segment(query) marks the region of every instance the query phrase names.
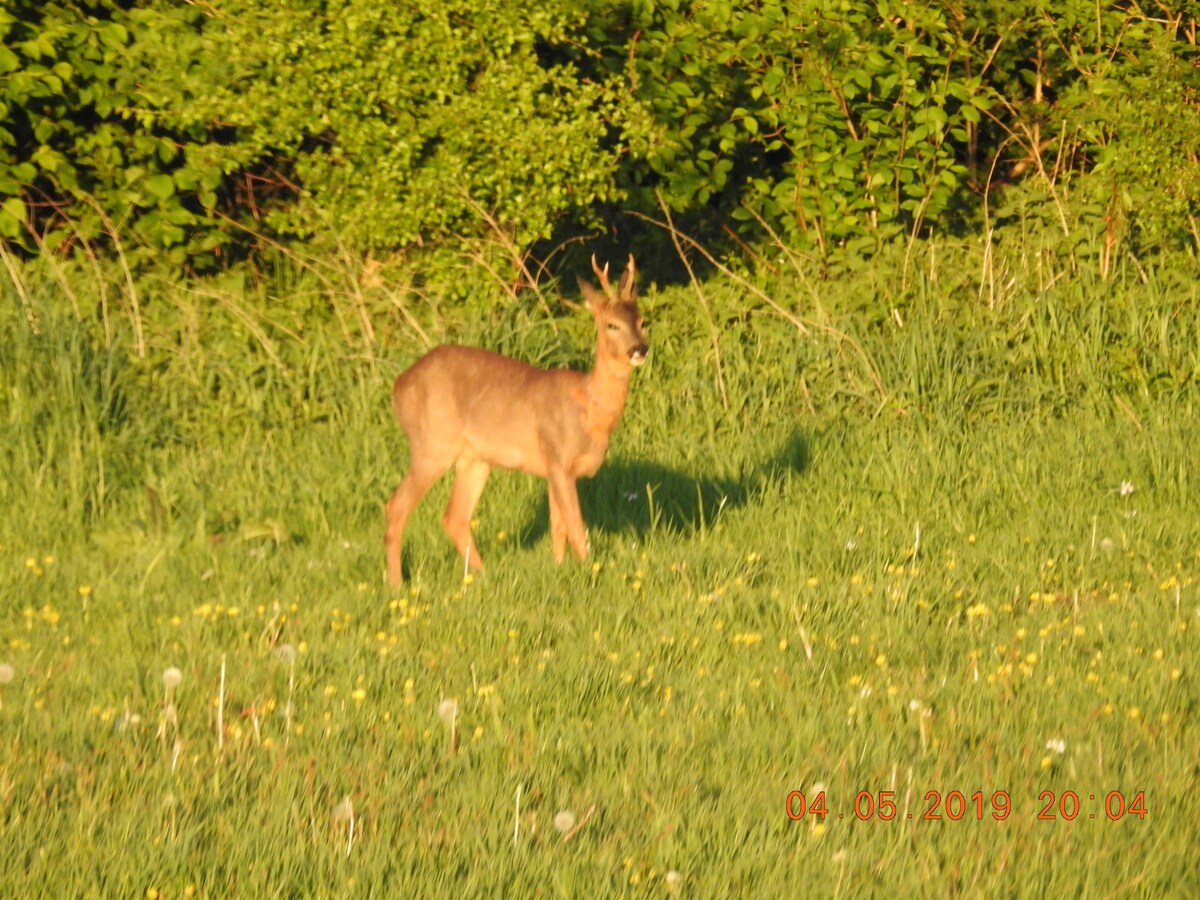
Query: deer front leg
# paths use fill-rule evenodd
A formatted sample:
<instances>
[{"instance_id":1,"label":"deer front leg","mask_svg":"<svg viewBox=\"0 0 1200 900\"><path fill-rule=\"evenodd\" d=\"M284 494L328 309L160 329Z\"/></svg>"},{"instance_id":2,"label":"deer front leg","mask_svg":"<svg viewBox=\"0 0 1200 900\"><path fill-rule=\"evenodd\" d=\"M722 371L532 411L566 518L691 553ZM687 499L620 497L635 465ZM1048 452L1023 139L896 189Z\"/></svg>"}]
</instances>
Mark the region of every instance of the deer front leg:
<instances>
[{"instance_id":1,"label":"deer front leg","mask_svg":"<svg viewBox=\"0 0 1200 900\"><path fill-rule=\"evenodd\" d=\"M551 472L548 479L550 487L551 529L556 560L561 562L564 554L564 542L569 542L577 557L582 561L587 555L587 535L580 508L575 479L563 471Z\"/></svg>"}]
</instances>

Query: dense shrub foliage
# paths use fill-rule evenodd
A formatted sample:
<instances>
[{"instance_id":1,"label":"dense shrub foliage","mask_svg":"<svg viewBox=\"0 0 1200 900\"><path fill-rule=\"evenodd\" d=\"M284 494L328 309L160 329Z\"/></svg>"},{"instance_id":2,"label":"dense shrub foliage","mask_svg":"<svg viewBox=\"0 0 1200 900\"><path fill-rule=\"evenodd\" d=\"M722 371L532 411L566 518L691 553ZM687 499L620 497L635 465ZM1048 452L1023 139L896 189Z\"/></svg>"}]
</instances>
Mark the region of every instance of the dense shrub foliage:
<instances>
[{"instance_id":1,"label":"dense shrub foliage","mask_svg":"<svg viewBox=\"0 0 1200 900\"><path fill-rule=\"evenodd\" d=\"M625 212L666 217L704 236L813 249L930 228L954 229L1010 214L1002 189L1011 188L1070 236L1082 220L1102 229L1109 251L1125 242L1147 247L1196 242L1200 197L1200 85L1194 4L1180 0L1096 4L1089 0L987 0L965 6L945 0L761 0L757 2L527 2L516 6L471 0L423 5L380 4L377 0L218 0L200 5L158 0L6 0L0 11L0 237L25 249L115 247L136 262L145 257L204 270L269 242L314 241L358 253L408 255L490 238L512 257Z\"/></svg>"}]
</instances>

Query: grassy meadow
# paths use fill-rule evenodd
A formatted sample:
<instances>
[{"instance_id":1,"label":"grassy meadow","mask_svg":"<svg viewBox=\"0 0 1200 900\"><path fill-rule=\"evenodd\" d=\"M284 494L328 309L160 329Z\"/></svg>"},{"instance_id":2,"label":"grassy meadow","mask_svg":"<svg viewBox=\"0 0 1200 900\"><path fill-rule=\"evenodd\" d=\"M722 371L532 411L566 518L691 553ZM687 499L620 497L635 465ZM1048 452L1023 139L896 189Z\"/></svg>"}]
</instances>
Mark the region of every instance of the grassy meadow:
<instances>
[{"instance_id":1,"label":"grassy meadow","mask_svg":"<svg viewBox=\"0 0 1200 900\"><path fill-rule=\"evenodd\" d=\"M1031 236L1003 243L939 240L820 277L799 261L750 281L730 274L660 290L644 263L642 301L651 347L602 470L580 490L593 556L556 567L550 554L544 482L497 471L480 504L475 534L489 570L468 580L439 525L448 479L419 506L406 535L406 587L394 595L384 586L383 505L407 465L407 448L388 408L391 380L430 343L483 344L543 365L589 365L592 323L557 300L495 296L464 309L350 272L319 278L285 261L261 278L131 288L43 261L9 262L0 290L0 764L0 896L768 896L772 895L1191 896L1200 884L1196 847L1200 633L1200 282L1194 257L1122 262L1105 278Z\"/></svg>"}]
</instances>

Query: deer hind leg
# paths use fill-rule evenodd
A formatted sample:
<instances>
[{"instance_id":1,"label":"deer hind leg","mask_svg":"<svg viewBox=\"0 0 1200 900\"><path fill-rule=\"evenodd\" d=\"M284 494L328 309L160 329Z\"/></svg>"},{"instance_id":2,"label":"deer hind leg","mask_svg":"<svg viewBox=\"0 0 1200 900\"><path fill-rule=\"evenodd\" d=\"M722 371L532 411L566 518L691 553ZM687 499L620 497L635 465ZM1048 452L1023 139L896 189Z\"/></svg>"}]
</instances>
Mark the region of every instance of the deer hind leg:
<instances>
[{"instance_id":1,"label":"deer hind leg","mask_svg":"<svg viewBox=\"0 0 1200 900\"><path fill-rule=\"evenodd\" d=\"M401 558L403 532L408 518L413 509L433 484L449 466L448 462L441 464L435 461L423 461L421 456L414 451L410 469L387 503L387 526L385 539L389 585L398 587L402 581Z\"/></svg>"},{"instance_id":2,"label":"deer hind leg","mask_svg":"<svg viewBox=\"0 0 1200 900\"><path fill-rule=\"evenodd\" d=\"M466 449L456 463L455 480L450 500L443 518L443 525L455 544L460 554L466 558L471 568L482 571L485 566L474 544L471 532L471 519L489 477L491 466Z\"/></svg>"},{"instance_id":3,"label":"deer hind leg","mask_svg":"<svg viewBox=\"0 0 1200 900\"><path fill-rule=\"evenodd\" d=\"M548 491L549 521L553 553L556 562L561 563L564 557L567 540L567 531L560 511L556 490L551 487Z\"/></svg>"},{"instance_id":4,"label":"deer hind leg","mask_svg":"<svg viewBox=\"0 0 1200 900\"><path fill-rule=\"evenodd\" d=\"M577 557L581 560L586 558L588 552L586 528L583 521L574 478L564 472L554 472L549 477L550 512L552 540L556 561L561 562L564 555L565 543L569 542Z\"/></svg>"}]
</instances>

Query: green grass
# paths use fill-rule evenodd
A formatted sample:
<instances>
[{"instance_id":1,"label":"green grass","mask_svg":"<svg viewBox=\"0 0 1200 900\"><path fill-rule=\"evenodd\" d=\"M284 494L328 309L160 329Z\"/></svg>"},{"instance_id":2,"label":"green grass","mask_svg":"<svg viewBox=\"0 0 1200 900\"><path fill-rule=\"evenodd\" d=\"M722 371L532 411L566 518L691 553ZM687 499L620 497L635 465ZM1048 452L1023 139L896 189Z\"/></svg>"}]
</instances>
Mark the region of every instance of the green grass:
<instances>
[{"instance_id":1,"label":"green grass","mask_svg":"<svg viewBox=\"0 0 1200 900\"><path fill-rule=\"evenodd\" d=\"M477 538L490 569L468 584L437 522L449 488L441 483L418 509L405 537L410 583L395 597L383 587L382 509L407 456L387 403L391 378L420 351L401 317L375 306L376 341L346 331L334 298L164 292L145 301L147 358L132 357L124 319L107 347L99 323L74 317L58 283L31 268L21 288L40 318L34 335L22 304L0 301L0 501L0 658L15 674L0 690L0 890L5 896L524 895L813 895L1188 896L1200 882L1195 853L1200 533L1195 507L1200 295L1184 261L1102 282L1081 272L1048 281L1035 267L989 303L980 298L976 251L945 246L901 290L892 264L816 284L820 314L798 281L771 286L775 298L807 318L808 335L763 311L735 284L713 281L702 288L721 336L715 349L694 290L646 291L653 359L639 372L605 468L581 490L594 556L555 567L548 547L544 484L497 472L480 506ZM556 364L586 361L589 323L501 305L488 312L425 322L430 331ZM788 793L823 791L828 817L788 818ZM1080 816L1040 821L1044 793L1079 796ZM1114 790L1146 809L1110 822L1103 801ZM956 822L944 816L950 791L983 798ZM877 806L892 790L898 818L856 817ZM553 823L567 809L576 820L568 840ZM991 817L999 791L1011 800L1007 819ZM183 675L171 692L162 681L169 666ZM942 820L923 818L940 793Z\"/></svg>"}]
</instances>

